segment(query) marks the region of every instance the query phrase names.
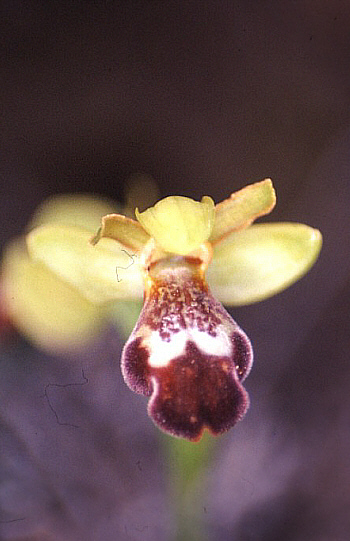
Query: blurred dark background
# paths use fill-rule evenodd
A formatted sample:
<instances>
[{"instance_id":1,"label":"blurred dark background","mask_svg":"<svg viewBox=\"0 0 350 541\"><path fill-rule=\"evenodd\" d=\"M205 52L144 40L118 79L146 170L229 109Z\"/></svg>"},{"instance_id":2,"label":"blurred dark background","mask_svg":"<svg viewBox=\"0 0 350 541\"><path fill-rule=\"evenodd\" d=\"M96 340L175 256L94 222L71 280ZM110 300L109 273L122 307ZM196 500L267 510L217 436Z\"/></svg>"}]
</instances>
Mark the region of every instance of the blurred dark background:
<instances>
[{"instance_id":1,"label":"blurred dark background","mask_svg":"<svg viewBox=\"0 0 350 541\"><path fill-rule=\"evenodd\" d=\"M348 1L226 1L42 2L10 0L0 2L0 127L0 245L21 232L38 204L51 193L86 192L107 195L122 202L132 173L148 173L157 181L161 196L180 194L196 198L209 193L217 202L246 184L271 176L277 191L278 204L269 221L299 221L321 229L325 245L316 266L301 282L266 302L230 311L253 341L256 363L246 385L253 403L245 420L220 441L209 474L205 505L207 529L216 541L347 541L350 529L350 413L349 327L350 242L350 7ZM171 540L174 518L165 496L164 461L159 448L157 432L146 416L145 401L125 388L119 373L120 340L112 332L86 354L69 359L47 357L22 341L1 347L0 420L0 540ZM51 393L56 415L49 405L46 394Z\"/></svg>"}]
</instances>

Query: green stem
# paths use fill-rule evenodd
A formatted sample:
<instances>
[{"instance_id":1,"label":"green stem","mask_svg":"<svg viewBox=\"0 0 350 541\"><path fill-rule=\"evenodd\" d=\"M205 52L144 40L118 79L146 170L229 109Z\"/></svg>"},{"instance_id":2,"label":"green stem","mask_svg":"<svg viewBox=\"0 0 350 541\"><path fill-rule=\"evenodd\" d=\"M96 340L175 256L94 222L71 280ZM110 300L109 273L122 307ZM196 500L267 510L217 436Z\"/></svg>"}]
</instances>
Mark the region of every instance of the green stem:
<instances>
[{"instance_id":1,"label":"green stem","mask_svg":"<svg viewBox=\"0 0 350 541\"><path fill-rule=\"evenodd\" d=\"M177 530L175 539L178 541L206 541L207 537L206 535L204 522L206 510L204 505L205 487L205 474L213 446L214 438L205 432L200 442L194 443L181 439L168 436L164 436L163 440L165 453L167 458L167 464L170 493L176 515L176 522Z\"/></svg>"}]
</instances>

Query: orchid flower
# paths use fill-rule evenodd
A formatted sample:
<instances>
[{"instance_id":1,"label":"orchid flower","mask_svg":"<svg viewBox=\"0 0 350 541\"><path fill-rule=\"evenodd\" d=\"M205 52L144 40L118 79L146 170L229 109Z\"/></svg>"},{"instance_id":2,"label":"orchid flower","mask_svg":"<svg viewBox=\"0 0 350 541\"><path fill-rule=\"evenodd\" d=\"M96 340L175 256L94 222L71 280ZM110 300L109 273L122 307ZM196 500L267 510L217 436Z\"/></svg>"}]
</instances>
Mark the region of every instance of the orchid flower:
<instances>
[{"instance_id":1,"label":"orchid flower","mask_svg":"<svg viewBox=\"0 0 350 541\"><path fill-rule=\"evenodd\" d=\"M242 384L251 369L253 358L251 343L246 335L222 305L237 306L260 301L284 289L305 274L315 261L321 248L322 238L319 231L305 225L293 223L252 224L254 220L270 212L275 204L275 194L271 180L267 179L241 189L216 206L210 197L204 196L200 202L181 196L167 197L141 213L136 209L136 220L117 214L108 214L102 218L102 226L92 238L88 229L65 224L47 224L34 229L26 238L30 257L71 287L92 305L144 298L144 304L135 327L124 347L121 360L122 373L127 384L132 390L149 397L148 412L155 423L165 432L194 441L199 440L205 428L216 435L227 431L243 418L249 404L248 395Z\"/></svg>"}]
</instances>

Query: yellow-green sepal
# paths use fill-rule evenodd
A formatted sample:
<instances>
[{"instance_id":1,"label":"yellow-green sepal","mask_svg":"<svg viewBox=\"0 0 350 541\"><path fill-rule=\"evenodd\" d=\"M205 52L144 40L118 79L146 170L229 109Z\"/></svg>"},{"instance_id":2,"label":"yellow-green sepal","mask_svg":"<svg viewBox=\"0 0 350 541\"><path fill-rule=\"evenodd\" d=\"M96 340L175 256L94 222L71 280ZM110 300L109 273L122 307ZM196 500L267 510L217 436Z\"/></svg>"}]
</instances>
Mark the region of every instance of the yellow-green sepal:
<instances>
[{"instance_id":1,"label":"yellow-green sepal","mask_svg":"<svg viewBox=\"0 0 350 541\"><path fill-rule=\"evenodd\" d=\"M23 242L15 240L4 252L1 281L6 311L13 322L26 337L40 347L50 351L64 351L79 348L94 339L99 333L104 322L104 315L97 305L91 303L74 288L54 275L47 267L40 262L34 261L29 258Z\"/></svg>"},{"instance_id":2,"label":"yellow-green sepal","mask_svg":"<svg viewBox=\"0 0 350 541\"><path fill-rule=\"evenodd\" d=\"M102 217L118 210L117 204L108 199L88 194L59 194L46 199L36 210L32 220L28 229L30 230L41 225L51 223L57 223L85 228L94 233L100 225Z\"/></svg>"},{"instance_id":3,"label":"yellow-green sepal","mask_svg":"<svg viewBox=\"0 0 350 541\"><path fill-rule=\"evenodd\" d=\"M156 242L164 251L181 255L185 255L199 247L203 243L207 241L210 236L214 224L215 212L215 206L213 201L209 196L204 196L200 203L189 198L180 196L170 196L160 201L154 206L141 213L136 208L135 212L137 219L150 236L154 238Z\"/></svg>"},{"instance_id":4,"label":"yellow-green sepal","mask_svg":"<svg viewBox=\"0 0 350 541\"><path fill-rule=\"evenodd\" d=\"M64 281L75 287L89 300L96 303L100 303L116 299L142 298L143 282L139 266L139 258L129 248L118 242L109 238L102 238L95 246L90 243L91 233L85 229L55 224L48 224L33 230L27 236L27 244L30 256L35 260L40 261Z\"/></svg>"},{"instance_id":5,"label":"yellow-green sepal","mask_svg":"<svg viewBox=\"0 0 350 541\"><path fill-rule=\"evenodd\" d=\"M234 231L246 228L257 218L271 212L276 202L276 197L272 182L269 178L265 180L249 185L238 191L233 193L229 198L216 205L215 210L215 220L212 232L209 241L213 244L217 243Z\"/></svg>"},{"instance_id":6,"label":"yellow-green sepal","mask_svg":"<svg viewBox=\"0 0 350 541\"><path fill-rule=\"evenodd\" d=\"M235 232L215 246L213 258L207 273L208 282L214 294L226 305L244 305L260 301L275 294L289 286L303 276L315 262L321 249L322 241L321 233L317 230L305 225L296 223L272 223L268 224L256 224L246 229Z\"/></svg>"}]
</instances>

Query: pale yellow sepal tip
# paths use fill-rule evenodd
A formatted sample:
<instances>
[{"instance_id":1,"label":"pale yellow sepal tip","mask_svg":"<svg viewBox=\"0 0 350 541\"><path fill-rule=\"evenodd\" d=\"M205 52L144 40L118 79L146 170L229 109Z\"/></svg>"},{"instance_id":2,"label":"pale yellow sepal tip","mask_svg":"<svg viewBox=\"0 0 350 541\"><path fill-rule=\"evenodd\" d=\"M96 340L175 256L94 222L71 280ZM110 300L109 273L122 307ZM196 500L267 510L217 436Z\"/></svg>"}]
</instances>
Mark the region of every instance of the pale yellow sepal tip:
<instances>
[{"instance_id":1,"label":"pale yellow sepal tip","mask_svg":"<svg viewBox=\"0 0 350 541\"><path fill-rule=\"evenodd\" d=\"M173 253L181 255L185 255L199 247L203 243L207 241L210 236L214 224L215 214L215 205L213 200L208 196L204 196L200 202L181 196L170 196L160 201L154 206L141 213L136 208L135 213L137 219L150 236L153 237L160 247L167 252Z\"/></svg>"}]
</instances>

